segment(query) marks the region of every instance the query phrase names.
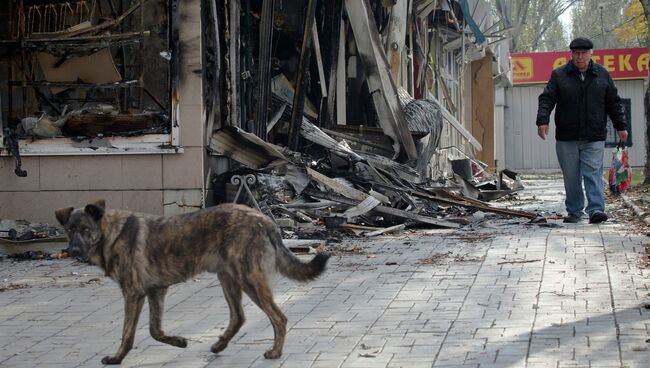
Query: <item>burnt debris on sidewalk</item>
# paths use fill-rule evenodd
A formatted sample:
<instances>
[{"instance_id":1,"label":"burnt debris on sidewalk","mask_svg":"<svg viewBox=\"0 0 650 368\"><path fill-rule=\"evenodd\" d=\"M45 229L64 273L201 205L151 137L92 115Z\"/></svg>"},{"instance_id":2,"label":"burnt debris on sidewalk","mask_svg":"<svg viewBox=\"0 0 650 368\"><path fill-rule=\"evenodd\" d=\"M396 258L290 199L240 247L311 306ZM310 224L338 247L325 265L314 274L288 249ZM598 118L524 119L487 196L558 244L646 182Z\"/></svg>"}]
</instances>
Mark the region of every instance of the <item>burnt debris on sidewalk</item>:
<instances>
[{"instance_id":1,"label":"burnt debris on sidewalk","mask_svg":"<svg viewBox=\"0 0 650 368\"><path fill-rule=\"evenodd\" d=\"M449 179L423 177L416 169L419 162L401 163L367 150L352 148L348 141L336 135L331 136L305 119L301 128L301 136L305 141L301 153L263 141L256 136L240 129L224 128L213 135L213 148L241 164L240 168L214 176L213 181L220 202L235 201L257 207L275 220L289 234L317 232L322 236L323 229L371 236L402 230L406 227L424 226L456 228L471 221L473 212L480 211L531 219L535 217L534 213L506 209L492 206L478 198L491 199L494 192L511 193L524 187L514 172L503 172L498 179L481 170L471 169L481 164L471 159L464 160L472 164L467 178L456 174ZM468 186L479 194L476 199L467 194Z\"/></svg>"}]
</instances>

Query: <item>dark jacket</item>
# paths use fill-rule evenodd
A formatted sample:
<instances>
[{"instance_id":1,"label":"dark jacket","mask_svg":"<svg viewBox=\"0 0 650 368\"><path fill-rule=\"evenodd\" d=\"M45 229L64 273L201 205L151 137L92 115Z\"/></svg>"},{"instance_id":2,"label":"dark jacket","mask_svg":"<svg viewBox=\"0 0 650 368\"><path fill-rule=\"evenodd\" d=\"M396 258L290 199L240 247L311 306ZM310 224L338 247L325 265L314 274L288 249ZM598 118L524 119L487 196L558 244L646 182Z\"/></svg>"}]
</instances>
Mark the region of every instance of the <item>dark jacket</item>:
<instances>
[{"instance_id":1,"label":"dark jacket","mask_svg":"<svg viewBox=\"0 0 650 368\"><path fill-rule=\"evenodd\" d=\"M606 137L607 114L612 121L615 129L619 131L627 129L624 111L616 88L610 75L606 69L591 60L583 82L580 78L579 72L571 60L569 63L554 70L549 81L539 99L537 118L536 122L538 126L548 124L551 111L556 107L555 117L556 129L556 141L575 141L579 140L592 141L603 141Z\"/></svg>"}]
</instances>

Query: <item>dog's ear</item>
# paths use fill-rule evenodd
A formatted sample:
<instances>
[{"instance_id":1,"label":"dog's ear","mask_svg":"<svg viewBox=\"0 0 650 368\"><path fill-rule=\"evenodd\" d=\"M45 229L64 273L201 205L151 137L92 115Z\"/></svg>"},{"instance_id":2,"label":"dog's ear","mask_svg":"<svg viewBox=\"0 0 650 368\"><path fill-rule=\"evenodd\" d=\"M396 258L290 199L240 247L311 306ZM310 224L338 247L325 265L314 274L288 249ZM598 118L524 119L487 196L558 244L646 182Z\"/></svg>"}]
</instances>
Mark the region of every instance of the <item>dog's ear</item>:
<instances>
[{"instance_id":1,"label":"dog's ear","mask_svg":"<svg viewBox=\"0 0 650 368\"><path fill-rule=\"evenodd\" d=\"M99 221L103 216L105 211L105 200L101 199L93 203L86 205L85 210L85 212L89 214L95 221Z\"/></svg>"},{"instance_id":2,"label":"dog's ear","mask_svg":"<svg viewBox=\"0 0 650 368\"><path fill-rule=\"evenodd\" d=\"M68 221L73 210L73 207L65 207L67 208L62 208L55 211L55 215L60 224L64 226Z\"/></svg>"}]
</instances>

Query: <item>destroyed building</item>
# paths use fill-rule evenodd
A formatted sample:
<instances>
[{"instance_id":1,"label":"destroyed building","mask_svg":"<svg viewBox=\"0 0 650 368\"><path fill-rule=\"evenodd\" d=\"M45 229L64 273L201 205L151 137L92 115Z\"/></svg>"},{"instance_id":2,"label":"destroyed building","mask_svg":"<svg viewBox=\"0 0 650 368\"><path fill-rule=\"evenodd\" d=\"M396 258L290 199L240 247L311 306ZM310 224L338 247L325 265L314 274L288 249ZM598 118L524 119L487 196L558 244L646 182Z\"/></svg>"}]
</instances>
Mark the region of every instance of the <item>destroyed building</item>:
<instances>
[{"instance_id":1,"label":"destroyed building","mask_svg":"<svg viewBox=\"0 0 650 368\"><path fill-rule=\"evenodd\" d=\"M499 102L508 83L507 31L492 20L489 2L480 0L70 0L10 0L0 3L0 17L9 20L0 26L0 97L2 129L0 143L0 216L53 222L54 209L104 198L110 207L167 215L190 211L225 201L239 200L263 206L263 212L285 211L300 195L353 207L384 213L383 224L390 215L435 225L443 223L412 198L443 197L434 184L464 170L470 186L501 169L503 104ZM502 179L496 181L488 190L502 190ZM293 219L304 214L292 212Z\"/></svg>"}]
</instances>

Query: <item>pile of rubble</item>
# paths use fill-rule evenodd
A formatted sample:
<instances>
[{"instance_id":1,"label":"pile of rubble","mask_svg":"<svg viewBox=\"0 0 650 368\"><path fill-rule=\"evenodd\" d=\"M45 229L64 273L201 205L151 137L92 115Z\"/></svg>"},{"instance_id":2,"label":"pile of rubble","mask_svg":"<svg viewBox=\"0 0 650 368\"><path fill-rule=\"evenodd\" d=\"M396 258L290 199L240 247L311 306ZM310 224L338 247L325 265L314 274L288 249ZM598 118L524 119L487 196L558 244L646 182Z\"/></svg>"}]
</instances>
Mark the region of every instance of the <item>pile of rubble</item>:
<instances>
[{"instance_id":1,"label":"pile of rubble","mask_svg":"<svg viewBox=\"0 0 650 368\"><path fill-rule=\"evenodd\" d=\"M491 199L523 188L515 173L505 170L497 180L486 173L478 162L469 158L461 161L469 164L470 174L455 175L456 180L434 181L420 175L415 168L376 154L352 149L345 139L337 140L306 120L302 124L301 136L310 143L304 152L296 152L264 141L252 134L235 127L226 127L213 136L214 147L220 147L221 153L241 163L242 167L214 177L215 192L222 194L218 201L248 203L270 216L290 234L306 230L321 231L323 226L328 229L347 229L366 236L373 236L414 226L457 228L470 222L470 215L477 210L511 216L533 219L537 214L494 207L477 198Z\"/></svg>"}]
</instances>

